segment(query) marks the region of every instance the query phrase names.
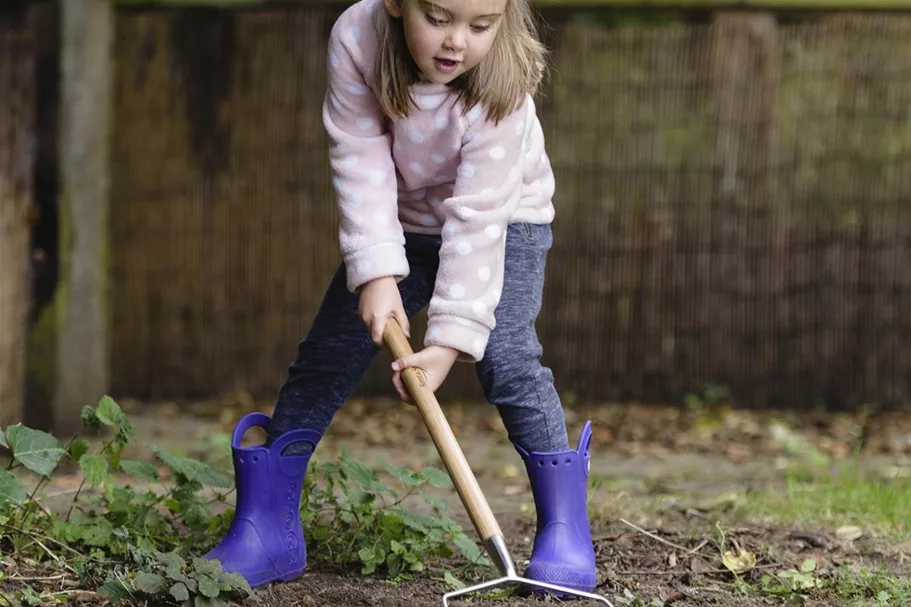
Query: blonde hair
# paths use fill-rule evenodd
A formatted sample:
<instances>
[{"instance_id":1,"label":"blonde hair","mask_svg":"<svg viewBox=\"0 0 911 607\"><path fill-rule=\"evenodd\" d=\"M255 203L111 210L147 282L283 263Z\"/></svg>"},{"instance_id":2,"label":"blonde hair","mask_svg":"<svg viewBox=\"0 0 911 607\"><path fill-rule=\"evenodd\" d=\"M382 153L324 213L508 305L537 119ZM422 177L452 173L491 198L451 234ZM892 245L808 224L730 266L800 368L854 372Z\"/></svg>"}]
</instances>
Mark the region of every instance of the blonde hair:
<instances>
[{"instance_id":1,"label":"blonde hair","mask_svg":"<svg viewBox=\"0 0 911 607\"><path fill-rule=\"evenodd\" d=\"M535 94L546 73L547 50L537 37L534 14L528 0L507 0L504 15L489 52L479 64L450 83L450 87L458 92L466 113L476 105L486 108L488 120L498 122L519 108L527 94ZM390 17L386 11L381 10L383 17L379 25L379 55L376 65L376 84L378 88L378 100L386 115L393 119L407 117L414 103L409 88L420 79L420 73L409 52L405 39L403 19Z\"/></svg>"}]
</instances>

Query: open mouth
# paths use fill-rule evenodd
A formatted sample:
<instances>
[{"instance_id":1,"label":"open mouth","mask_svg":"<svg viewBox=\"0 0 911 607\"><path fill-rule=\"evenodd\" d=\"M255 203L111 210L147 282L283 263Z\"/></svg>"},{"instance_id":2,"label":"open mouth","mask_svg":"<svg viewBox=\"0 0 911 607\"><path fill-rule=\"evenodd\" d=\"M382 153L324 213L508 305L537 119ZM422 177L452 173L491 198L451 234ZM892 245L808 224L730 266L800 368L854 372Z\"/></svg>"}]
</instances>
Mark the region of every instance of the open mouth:
<instances>
[{"instance_id":1,"label":"open mouth","mask_svg":"<svg viewBox=\"0 0 911 607\"><path fill-rule=\"evenodd\" d=\"M434 58L435 64L438 70L445 72L451 72L456 70L460 62L455 60L450 59L438 58Z\"/></svg>"}]
</instances>

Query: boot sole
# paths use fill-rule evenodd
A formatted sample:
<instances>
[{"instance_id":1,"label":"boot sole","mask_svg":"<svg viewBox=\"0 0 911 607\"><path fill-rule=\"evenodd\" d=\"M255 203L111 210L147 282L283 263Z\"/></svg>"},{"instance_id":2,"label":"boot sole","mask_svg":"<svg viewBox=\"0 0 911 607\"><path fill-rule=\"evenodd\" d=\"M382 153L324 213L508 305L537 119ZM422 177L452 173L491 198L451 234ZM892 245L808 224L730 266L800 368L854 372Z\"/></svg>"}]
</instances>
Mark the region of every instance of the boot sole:
<instances>
[{"instance_id":1,"label":"boot sole","mask_svg":"<svg viewBox=\"0 0 911 607\"><path fill-rule=\"evenodd\" d=\"M529 566L523 576L532 580L563 586L575 590L586 592L592 592L597 584L596 574L589 572L579 572L558 564L542 564ZM562 598L571 598L573 596L555 591L528 586L528 592L538 595L550 594Z\"/></svg>"}]
</instances>

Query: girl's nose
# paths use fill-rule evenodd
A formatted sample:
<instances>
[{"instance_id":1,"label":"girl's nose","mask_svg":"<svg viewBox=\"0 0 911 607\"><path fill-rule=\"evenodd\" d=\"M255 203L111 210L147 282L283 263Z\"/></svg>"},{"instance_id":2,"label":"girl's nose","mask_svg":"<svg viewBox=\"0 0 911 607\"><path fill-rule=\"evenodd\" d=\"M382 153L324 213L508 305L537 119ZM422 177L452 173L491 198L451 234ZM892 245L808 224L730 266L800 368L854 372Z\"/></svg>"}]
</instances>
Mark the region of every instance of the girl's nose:
<instances>
[{"instance_id":1,"label":"girl's nose","mask_svg":"<svg viewBox=\"0 0 911 607\"><path fill-rule=\"evenodd\" d=\"M448 49L459 51L465 49L465 36L461 28L452 29L446 39L446 45Z\"/></svg>"}]
</instances>

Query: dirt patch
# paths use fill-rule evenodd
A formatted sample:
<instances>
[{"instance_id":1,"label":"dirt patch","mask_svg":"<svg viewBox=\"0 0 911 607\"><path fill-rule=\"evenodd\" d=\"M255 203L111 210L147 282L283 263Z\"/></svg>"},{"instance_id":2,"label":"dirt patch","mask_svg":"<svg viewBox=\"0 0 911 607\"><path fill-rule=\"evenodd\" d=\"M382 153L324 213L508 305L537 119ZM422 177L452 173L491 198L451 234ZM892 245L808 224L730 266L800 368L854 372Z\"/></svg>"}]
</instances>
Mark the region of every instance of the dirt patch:
<instances>
[{"instance_id":1,"label":"dirt patch","mask_svg":"<svg viewBox=\"0 0 911 607\"><path fill-rule=\"evenodd\" d=\"M617 605L664 605L756 607L771 604L769 599L742 594L721 559L723 548L745 550L756 557L755 565L742 579L755 582L765 574L797 567L808 558L817 562L816 575L828 575L842 567L883 566L896 575L911 576L908 547L867 534L854 541L838 539L828 528L768 526L735 519L723 508L699 508L692 504L776 480L784 447L769 438L768 419L782 418L822 453L836 458L855 449L860 435L865 465L878 466L880 459L893 468L909 466L911 426L906 418L874 418L855 416L783 416L777 413L751 414L720 409L697 414L673 407L610 407L567 410L571 443L586 419L594 419L591 504L599 577L598 591ZM454 405L443 407L504 532L517 567L522 571L530 552L534 529L530 489L519 459L492 408ZM394 401L355 401L341 411L318 449L318 458L336 458L344 447L352 458L378 465L380 460L416 468L442 465L415 410ZM295 605L405 607L440 604L447 587L443 580L445 562L415 581L391 585L380 579L327 568L316 561L300 579L259 589L247 604L291 607ZM140 435L128 457L142 457L142 442L224 464L227 453L214 446L212 438L230 431L239 415L252 410L269 411L269 406L237 397L218 402L149 407L138 403L123 403ZM103 605L106 599L86 589L77 588L57 571L37 569L5 558L0 592L12 593L27 583L40 592L67 591L70 604ZM51 508L68 502L79 477L59 473L46 491L56 496L44 504ZM438 490L434 495L446 501L450 515L475 536L454 490ZM475 598L471 603L510 606L556 604L555 600L514 597L486 600ZM659 507L639 508L637 500L670 494L686 497ZM839 604L827 590L816 590L804 606ZM497 577L491 569L482 580ZM580 607L596 602L578 601Z\"/></svg>"},{"instance_id":2,"label":"dirt patch","mask_svg":"<svg viewBox=\"0 0 911 607\"><path fill-rule=\"evenodd\" d=\"M756 607L774 604L767 599L742 595L736 588L734 577L721 563L719 550L710 538L714 535L711 523L692 518L679 520L675 528L648 529L648 534L633 529L617 530L617 525L595 525L595 543L599 574L598 592L619 606L623 597L638 597L641 605L683 605L695 607L726 605ZM907 550L876 538L860 542L842 542L817 529L731 527L726 530L726 542L757 555L756 567L742 578L755 582L765 573L797 567L806 559L816 559L819 575L830 573L842 566L852 567L885 565L895 575L911 575L911 565L901 556ZM316 563L298 580L275 584L258 589L246 605L285 607L316 605L327 607L345 606L404 607L441 604L442 595L450 589L442 581L443 570L432 571L417 581L389 584L378 578L329 569ZM31 582L32 586L47 593L61 590L69 592L70 604L100 606L106 603L104 597L74 588L64 579ZM474 596L471 604L490 604L505 607L558 604L556 599L521 596L492 599ZM528 549L518 539L531 530L525 525L504 527L514 559L527 558ZM61 573L48 570L10 568L8 577L59 577ZM801 604L818 606L838 604L830 593L821 590ZM1 587L8 593L15 590L19 584L12 580ZM580 600L572 603L581 607L602 603ZM470 604L462 599L451 602L454 607ZM497 576L491 572L483 581Z\"/></svg>"}]
</instances>

